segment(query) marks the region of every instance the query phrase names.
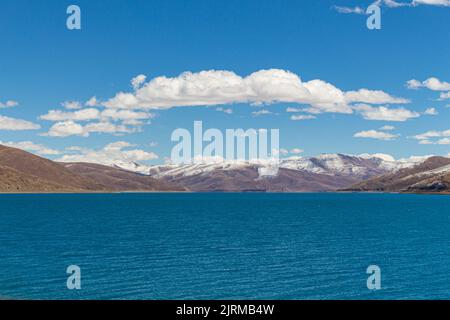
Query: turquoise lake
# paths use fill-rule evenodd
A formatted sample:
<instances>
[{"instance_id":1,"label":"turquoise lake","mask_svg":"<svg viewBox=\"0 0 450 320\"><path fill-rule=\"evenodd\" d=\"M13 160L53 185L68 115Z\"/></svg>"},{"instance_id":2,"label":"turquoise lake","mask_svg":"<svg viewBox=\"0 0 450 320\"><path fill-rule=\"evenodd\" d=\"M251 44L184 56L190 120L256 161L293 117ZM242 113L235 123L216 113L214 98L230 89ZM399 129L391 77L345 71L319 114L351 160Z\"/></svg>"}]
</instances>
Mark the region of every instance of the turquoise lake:
<instances>
[{"instance_id":1,"label":"turquoise lake","mask_svg":"<svg viewBox=\"0 0 450 320\"><path fill-rule=\"evenodd\" d=\"M413 299L450 298L450 196L379 194L333 194L202 193L198 194L155 193L151 194L74 194L46 195L0 195L0 297L23 299ZM371 291L366 286L368 265L378 265L381 270L381 290ZM70 264L81 267L81 290L68 290L66 269Z\"/></svg>"}]
</instances>

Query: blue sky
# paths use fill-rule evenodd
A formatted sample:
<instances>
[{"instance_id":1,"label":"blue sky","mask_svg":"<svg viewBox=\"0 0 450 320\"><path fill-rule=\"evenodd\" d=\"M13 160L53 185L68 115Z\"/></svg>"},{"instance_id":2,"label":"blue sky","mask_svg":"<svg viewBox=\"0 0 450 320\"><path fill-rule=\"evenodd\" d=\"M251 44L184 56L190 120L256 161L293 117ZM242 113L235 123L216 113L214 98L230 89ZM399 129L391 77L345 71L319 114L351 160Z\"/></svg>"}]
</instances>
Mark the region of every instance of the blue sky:
<instances>
[{"instance_id":1,"label":"blue sky","mask_svg":"<svg viewBox=\"0 0 450 320\"><path fill-rule=\"evenodd\" d=\"M193 128L193 120L202 120L205 128L280 128L280 148L289 156L293 149L302 149L305 156L323 153L386 153L398 158L427 154L446 155L450 153L450 58L450 2L446 0L420 0L406 6L397 5L404 2L381 1L382 30L369 30L366 26L366 14L344 13L336 7L365 8L373 1L328 0L312 1L219 0L172 1L43 1L4 0L0 9L0 40L2 44L0 64L0 143L17 146L53 159L88 159L108 155L157 164L169 156L174 143L169 140L175 128ZM82 30L66 29L66 7L75 3L81 8ZM107 145L112 153L104 153ZM135 89L130 82L135 79Z\"/></svg>"}]
</instances>

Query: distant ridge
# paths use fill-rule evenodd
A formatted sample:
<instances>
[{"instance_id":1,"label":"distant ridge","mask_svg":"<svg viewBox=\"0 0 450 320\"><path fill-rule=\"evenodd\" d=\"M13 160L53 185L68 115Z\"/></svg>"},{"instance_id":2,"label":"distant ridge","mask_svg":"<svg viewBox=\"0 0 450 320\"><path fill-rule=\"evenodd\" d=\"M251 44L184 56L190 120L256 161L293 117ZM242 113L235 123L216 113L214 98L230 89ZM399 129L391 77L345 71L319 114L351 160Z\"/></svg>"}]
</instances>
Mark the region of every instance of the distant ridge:
<instances>
[{"instance_id":1,"label":"distant ridge","mask_svg":"<svg viewBox=\"0 0 450 320\"><path fill-rule=\"evenodd\" d=\"M60 163L46 159L22 150L0 145L0 192L6 193L15 192L130 192L180 192L184 191L205 192L317 192L340 191L361 191L435 193L450 193L450 159L442 157L421 158L397 161L383 155L368 155L354 156L339 154L323 154L316 157L295 157L281 160L277 176L269 176L262 174L268 168L266 164L257 164L244 161L228 162L203 162L184 165L169 164L153 166L148 166L111 159L109 165L86 163Z\"/></svg>"},{"instance_id":2,"label":"distant ridge","mask_svg":"<svg viewBox=\"0 0 450 320\"><path fill-rule=\"evenodd\" d=\"M390 192L433 193L450 193L450 158L440 157L430 157L424 162L410 168L402 169L396 172L387 174L358 183L344 190L347 191L367 191Z\"/></svg>"}]
</instances>

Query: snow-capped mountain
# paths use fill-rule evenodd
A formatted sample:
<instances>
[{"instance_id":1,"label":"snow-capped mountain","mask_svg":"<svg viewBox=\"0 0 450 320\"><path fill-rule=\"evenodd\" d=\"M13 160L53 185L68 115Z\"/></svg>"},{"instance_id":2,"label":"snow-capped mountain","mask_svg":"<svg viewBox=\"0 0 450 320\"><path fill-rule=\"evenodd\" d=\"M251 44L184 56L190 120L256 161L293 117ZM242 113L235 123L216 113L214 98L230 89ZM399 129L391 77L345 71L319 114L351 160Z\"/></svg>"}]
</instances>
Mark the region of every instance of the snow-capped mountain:
<instances>
[{"instance_id":1,"label":"snow-capped mountain","mask_svg":"<svg viewBox=\"0 0 450 320\"><path fill-rule=\"evenodd\" d=\"M324 154L314 157L293 157L280 160L276 170L271 162L257 161L259 162L237 161L226 162L216 159L184 165L168 164L152 166L145 166L135 163L115 162L114 166L130 171L148 175L161 180L174 183L194 191L240 191L244 190L279 191L328 191L346 187L370 178L408 168L425 161L427 157L396 160L388 155L380 154L371 155L365 154L357 156L338 154ZM278 173L272 176L268 173L274 172Z\"/></svg>"},{"instance_id":2,"label":"snow-capped mountain","mask_svg":"<svg viewBox=\"0 0 450 320\"><path fill-rule=\"evenodd\" d=\"M339 154L323 154L316 157L292 157L280 160L279 167L280 168L317 174L349 176L354 175L363 177L369 175L369 176L390 171L396 171L403 168L407 168L426 160L426 158L402 160L396 160L391 157L382 155L368 155L354 156ZM178 165L170 164L154 166L150 167L148 173L153 176L163 177L172 176L190 176L202 174L206 174L215 170L235 170L252 167L262 167L272 165L272 163L240 161L225 162L221 161L206 161L183 165Z\"/></svg>"}]
</instances>

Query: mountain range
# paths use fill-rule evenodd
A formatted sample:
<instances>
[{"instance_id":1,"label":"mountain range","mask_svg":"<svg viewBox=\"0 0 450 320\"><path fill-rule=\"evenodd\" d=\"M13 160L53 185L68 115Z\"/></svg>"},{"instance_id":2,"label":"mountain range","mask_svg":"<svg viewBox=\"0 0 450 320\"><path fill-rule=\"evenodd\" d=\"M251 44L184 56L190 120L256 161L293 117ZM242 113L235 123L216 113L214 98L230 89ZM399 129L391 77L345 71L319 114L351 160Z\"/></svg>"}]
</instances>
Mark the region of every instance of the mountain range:
<instances>
[{"instance_id":1,"label":"mountain range","mask_svg":"<svg viewBox=\"0 0 450 320\"><path fill-rule=\"evenodd\" d=\"M158 191L171 192L191 191L196 192L318 192L343 191L414 192L437 192L441 193L450 191L450 159L442 157L420 157L403 160L396 160L389 156L381 154L356 156L340 154L324 154L314 157L293 157L280 160L277 175L267 175L273 169L270 164L235 161L231 162L211 161L182 165L169 164L150 166L143 165L135 162L111 161L107 165L94 163L65 163L52 161L22 150L0 145L0 192L154 192Z\"/></svg>"}]
</instances>

